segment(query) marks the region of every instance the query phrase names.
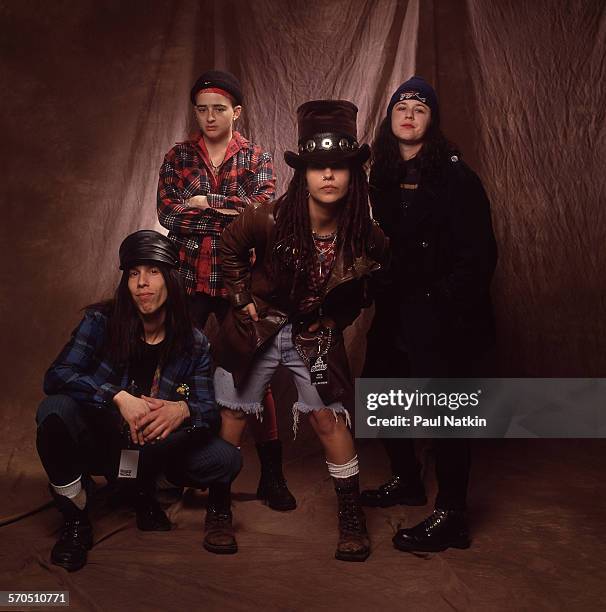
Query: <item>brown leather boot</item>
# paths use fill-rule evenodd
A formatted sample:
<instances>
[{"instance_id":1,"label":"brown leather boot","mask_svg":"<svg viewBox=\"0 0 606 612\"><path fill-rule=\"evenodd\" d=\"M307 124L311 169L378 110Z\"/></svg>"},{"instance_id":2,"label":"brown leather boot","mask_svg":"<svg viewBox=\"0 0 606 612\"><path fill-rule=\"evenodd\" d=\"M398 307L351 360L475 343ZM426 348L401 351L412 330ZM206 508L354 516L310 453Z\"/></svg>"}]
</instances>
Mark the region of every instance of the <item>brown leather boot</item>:
<instances>
[{"instance_id":1,"label":"brown leather boot","mask_svg":"<svg viewBox=\"0 0 606 612\"><path fill-rule=\"evenodd\" d=\"M230 484L219 484L215 483L209 487L209 495L206 519L205 522L205 535L203 543L204 548L210 552L217 554L232 554L236 553L238 549L232 522Z\"/></svg>"},{"instance_id":2,"label":"brown leather boot","mask_svg":"<svg viewBox=\"0 0 606 612\"><path fill-rule=\"evenodd\" d=\"M333 478L338 501L339 536L335 558L344 561L365 561L370 553L370 542L366 526L364 513L360 504L359 485L358 475L343 479Z\"/></svg>"}]
</instances>

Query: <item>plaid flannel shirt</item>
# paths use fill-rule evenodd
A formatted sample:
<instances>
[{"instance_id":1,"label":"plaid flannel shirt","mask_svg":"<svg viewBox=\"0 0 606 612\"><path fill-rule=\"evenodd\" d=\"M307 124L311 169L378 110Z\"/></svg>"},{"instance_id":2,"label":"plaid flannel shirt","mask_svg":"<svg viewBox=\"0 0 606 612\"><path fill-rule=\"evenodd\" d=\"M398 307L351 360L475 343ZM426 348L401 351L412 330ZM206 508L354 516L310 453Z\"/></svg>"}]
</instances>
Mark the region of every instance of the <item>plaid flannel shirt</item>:
<instances>
[{"instance_id":1,"label":"plaid flannel shirt","mask_svg":"<svg viewBox=\"0 0 606 612\"><path fill-rule=\"evenodd\" d=\"M89 310L73 333L69 341L47 371L44 380L44 392L49 395L66 394L84 406L94 409L108 409L112 404L113 398L119 391L129 389L129 368L113 366L102 354L108 319L106 315L96 310ZM217 430L220 420L219 412L215 402L208 342L201 332L194 330L194 342L189 351L172 360L161 369L158 398L175 401L182 400L187 402L191 414L190 423L193 427Z\"/></svg>"},{"instance_id":2,"label":"plaid flannel shirt","mask_svg":"<svg viewBox=\"0 0 606 612\"><path fill-rule=\"evenodd\" d=\"M168 152L160 169L157 199L157 208L160 224L170 231L168 235L179 247L180 269L188 293L202 292L214 296L227 297L227 291L223 286L219 246L220 234L237 216L221 213L218 209L224 208L241 212L251 203L261 203L273 199L275 192L275 181L271 155L241 136L238 132L234 132L218 176L213 175L206 146L200 133L194 138L176 145ZM188 207L185 201L196 195L206 195L210 208L203 210Z\"/></svg>"}]
</instances>

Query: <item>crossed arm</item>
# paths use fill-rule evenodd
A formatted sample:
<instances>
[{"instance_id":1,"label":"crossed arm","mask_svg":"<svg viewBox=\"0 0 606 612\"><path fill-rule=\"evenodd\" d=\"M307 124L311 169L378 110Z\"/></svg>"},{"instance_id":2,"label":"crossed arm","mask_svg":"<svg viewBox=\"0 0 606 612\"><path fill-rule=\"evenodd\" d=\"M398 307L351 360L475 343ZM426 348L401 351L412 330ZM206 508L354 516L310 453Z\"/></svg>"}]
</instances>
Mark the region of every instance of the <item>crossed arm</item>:
<instances>
[{"instance_id":1,"label":"crossed arm","mask_svg":"<svg viewBox=\"0 0 606 612\"><path fill-rule=\"evenodd\" d=\"M275 181L270 153L262 153L254 170L247 170L250 174L247 193L229 196L211 193L203 194L195 193L195 182L185 188L183 164L175 148L166 155L160 170L157 197L157 208L159 221L165 228L177 234L186 235L208 235L219 237L223 228L219 222L222 217L237 215L242 212L251 204L268 201L275 195Z\"/></svg>"}]
</instances>

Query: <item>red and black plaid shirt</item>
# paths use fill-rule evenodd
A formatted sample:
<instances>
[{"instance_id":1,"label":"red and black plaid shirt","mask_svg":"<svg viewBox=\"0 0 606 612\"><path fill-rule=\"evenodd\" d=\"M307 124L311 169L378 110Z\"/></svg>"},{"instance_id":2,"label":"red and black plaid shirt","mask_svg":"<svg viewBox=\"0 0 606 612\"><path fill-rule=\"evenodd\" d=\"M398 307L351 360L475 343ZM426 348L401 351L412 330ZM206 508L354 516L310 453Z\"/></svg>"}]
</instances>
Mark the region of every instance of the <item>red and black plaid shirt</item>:
<instances>
[{"instance_id":1,"label":"red and black plaid shirt","mask_svg":"<svg viewBox=\"0 0 606 612\"><path fill-rule=\"evenodd\" d=\"M275 193L275 181L271 155L241 136L238 132L234 132L218 175L213 174L208 153L201 133L192 139L175 145L166 155L160 170L157 197L157 208L160 224L170 231L168 235L179 247L180 269L188 293L202 292L214 296L226 297L227 293L223 286L221 264L218 252L219 240L222 232L237 215L222 214L218 209L231 209L241 212L249 205L256 202L260 203L271 200ZM210 208L203 210L188 207L184 202L195 195L206 195Z\"/></svg>"}]
</instances>

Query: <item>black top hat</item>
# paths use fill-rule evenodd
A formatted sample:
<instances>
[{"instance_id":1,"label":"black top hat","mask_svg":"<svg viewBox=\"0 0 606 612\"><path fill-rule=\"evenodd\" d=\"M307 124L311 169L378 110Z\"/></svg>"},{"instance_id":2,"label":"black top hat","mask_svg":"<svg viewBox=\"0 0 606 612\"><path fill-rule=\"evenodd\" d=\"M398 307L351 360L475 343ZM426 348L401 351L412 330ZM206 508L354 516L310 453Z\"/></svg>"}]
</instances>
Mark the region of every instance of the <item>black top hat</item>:
<instances>
[{"instance_id":1,"label":"black top hat","mask_svg":"<svg viewBox=\"0 0 606 612\"><path fill-rule=\"evenodd\" d=\"M126 237L119 248L120 270L126 270L133 266L149 262L161 263L173 267L178 267L179 263L179 259L177 250L174 244L170 239L156 231L152 230L140 230Z\"/></svg>"},{"instance_id":2,"label":"black top hat","mask_svg":"<svg viewBox=\"0 0 606 612\"><path fill-rule=\"evenodd\" d=\"M316 100L304 103L297 110L298 134L298 154L287 150L284 154L284 158L287 164L296 169L301 169L311 163L316 164L325 164L349 162L355 164L362 164L370 157L370 147L366 144L360 146L357 140L357 131L356 120L358 109L353 103L343 100Z\"/></svg>"}]
</instances>

